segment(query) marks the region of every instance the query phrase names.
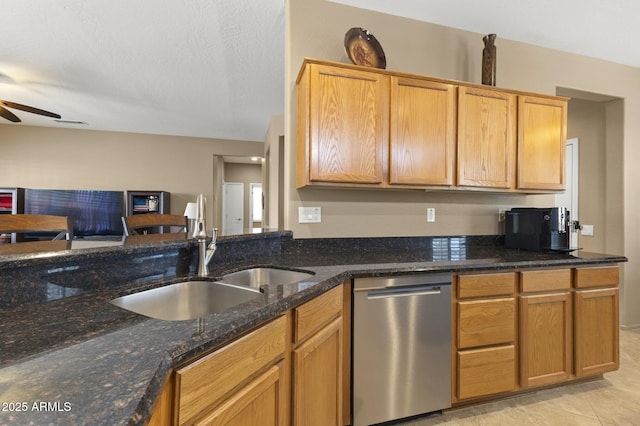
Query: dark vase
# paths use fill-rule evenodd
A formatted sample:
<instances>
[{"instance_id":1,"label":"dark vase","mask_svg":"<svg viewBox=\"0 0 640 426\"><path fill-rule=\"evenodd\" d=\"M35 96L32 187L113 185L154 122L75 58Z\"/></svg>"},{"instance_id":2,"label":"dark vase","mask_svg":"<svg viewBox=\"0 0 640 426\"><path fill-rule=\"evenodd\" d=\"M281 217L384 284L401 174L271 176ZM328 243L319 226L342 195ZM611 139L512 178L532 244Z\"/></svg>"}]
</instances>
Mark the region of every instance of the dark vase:
<instances>
[{"instance_id":1,"label":"dark vase","mask_svg":"<svg viewBox=\"0 0 640 426\"><path fill-rule=\"evenodd\" d=\"M496 34L488 34L483 37L484 47L482 57L482 84L494 86L496 85L496 48L494 44L496 36Z\"/></svg>"}]
</instances>

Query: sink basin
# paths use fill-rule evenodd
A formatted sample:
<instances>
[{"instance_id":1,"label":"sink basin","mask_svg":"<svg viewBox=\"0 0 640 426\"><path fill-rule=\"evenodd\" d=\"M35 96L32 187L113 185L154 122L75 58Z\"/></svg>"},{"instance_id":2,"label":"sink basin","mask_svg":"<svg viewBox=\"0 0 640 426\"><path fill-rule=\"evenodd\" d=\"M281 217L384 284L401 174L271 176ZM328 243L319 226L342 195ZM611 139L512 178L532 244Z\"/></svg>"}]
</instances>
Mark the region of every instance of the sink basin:
<instances>
[{"instance_id":1,"label":"sink basin","mask_svg":"<svg viewBox=\"0 0 640 426\"><path fill-rule=\"evenodd\" d=\"M150 317L163 320L174 321L195 319L224 311L236 305L263 297L259 290L251 288L242 288L218 282L204 281L187 281L148 290L124 296L111 301L112 305Z\"/></svg>"},{"instance_id":2,"label":"sink basin","mask_svg":"<svg viewBox=\"0 0 640 426\"><path fill-rule=\"evenodd\" d=\"M256 289L263 285L274 285L294 283L305 279L313 275L312 273L296 271L267 267L258 267L243 270L225 275L221 278L221 282L242 286L250 287Z\"/></svg>"}]
</instances>

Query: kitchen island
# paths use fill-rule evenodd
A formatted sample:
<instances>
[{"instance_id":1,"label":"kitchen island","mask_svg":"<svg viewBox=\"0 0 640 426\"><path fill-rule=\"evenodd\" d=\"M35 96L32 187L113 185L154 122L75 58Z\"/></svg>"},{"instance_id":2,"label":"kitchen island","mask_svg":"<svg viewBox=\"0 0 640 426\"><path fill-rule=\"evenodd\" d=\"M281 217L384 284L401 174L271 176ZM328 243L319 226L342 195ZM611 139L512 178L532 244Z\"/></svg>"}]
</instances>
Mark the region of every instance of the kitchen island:
<instances>
[{"instance_id":1,"label":"kitchen island","mask_svg":"<svg viewBox=\"0 0 640 426\"><path fill-rule=\"evenodd\" d=\"M189 240L92 249L75 254L73 250L52 254L0 256L0 424L142 424L146 422L167 379L175 368L201 356L289 310L316 298L351 278L419 273L434 271L472 272L503 271L527 268L560 268L614 264L626 261L626 257L579 252L572 254L536 253L505 249L496 236L476 237L422 237L295 240L288 231L257 235L221 238L210 272L211 280L231 271L257 266L271 266L309 271L314 274L303 281L264 288L264 297L194 321L166 321L149 318L113 306L108 301L126 294L192 278L195 270L195 244Z\"/></svg>"}]
</instances>

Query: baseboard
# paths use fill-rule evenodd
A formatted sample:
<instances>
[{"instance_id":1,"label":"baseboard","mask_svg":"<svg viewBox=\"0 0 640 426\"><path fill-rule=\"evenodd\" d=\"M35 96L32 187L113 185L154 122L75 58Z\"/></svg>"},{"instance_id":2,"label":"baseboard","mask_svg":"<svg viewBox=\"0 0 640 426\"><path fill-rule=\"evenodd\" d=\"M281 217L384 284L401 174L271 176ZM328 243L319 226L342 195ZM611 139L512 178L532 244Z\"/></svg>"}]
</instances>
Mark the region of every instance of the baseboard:
<instances>
[{"instance_id":1,"label":"baseboard","mask_svg":"<svg viewBox=\"0 0 640 426\"><path fill-rule=\"evenodd\" d=\"M626 331L633 331L640 330L640 324L635 324L637 325L621 325L620 328L621 330Z\"/></svg>"}]
</instances>

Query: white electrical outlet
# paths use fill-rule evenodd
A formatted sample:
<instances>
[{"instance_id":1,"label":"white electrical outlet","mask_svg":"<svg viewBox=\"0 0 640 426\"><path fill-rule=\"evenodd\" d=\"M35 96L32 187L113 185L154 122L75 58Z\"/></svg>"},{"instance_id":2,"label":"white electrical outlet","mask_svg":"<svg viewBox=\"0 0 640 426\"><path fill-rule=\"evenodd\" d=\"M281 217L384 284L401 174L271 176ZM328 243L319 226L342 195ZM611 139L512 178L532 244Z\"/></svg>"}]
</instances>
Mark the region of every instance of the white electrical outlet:
<instances>
[{"instance_id":1,"label":"white electrical outlet","mask_svg":"<svg viewBox=\"0 0 640 426\"><path fill-rule=\"evenodd\" d=\"M435 222L435 208L427 208L427 222Z\"/></svg>"},{"instance_id":2,"label":"white electrical outlet","mask_svg":"<svg viewBox=\"0 0 640 426\"><path fill-rule=\"evenodd\" d=\"M299 223L321 223L321 207L299 207Z\"/></svg>"},{"instance_id":3,"label":"white electrical outlet","mask_svg":"<svg viewBox=\"0 0 640 426\"><path fill-rule=\"evenodd\" d=\"M498 212L498 222L501 223L505 221L505 210L503 209L499 209Z\"/></svg>"}]
</instances>

